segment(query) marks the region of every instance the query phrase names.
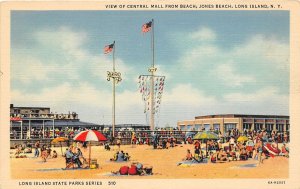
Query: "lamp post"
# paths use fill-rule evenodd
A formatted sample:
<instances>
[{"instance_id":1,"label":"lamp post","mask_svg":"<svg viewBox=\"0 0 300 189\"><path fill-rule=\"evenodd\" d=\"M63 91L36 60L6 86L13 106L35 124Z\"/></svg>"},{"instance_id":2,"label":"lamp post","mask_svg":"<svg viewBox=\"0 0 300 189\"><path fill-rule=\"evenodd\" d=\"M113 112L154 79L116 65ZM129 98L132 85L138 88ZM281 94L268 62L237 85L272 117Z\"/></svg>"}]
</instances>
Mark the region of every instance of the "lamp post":
<instances>
[{"instance_id":1,"label":"lamp post","mask_svg":"<svg viewBox=\"0 0 300 189\"><path fill-rule=\"evenodd\" d=\"M122 81L121 73L120 72L116 72L115 67L115 41L113 44L113 71L107 71L107 81L110 81L112 78L113 86L112 92L113 94L113 102L112 119L112 136L115 137L115 106L115 88L116 84Z\"/></svg>"}]
</instances>

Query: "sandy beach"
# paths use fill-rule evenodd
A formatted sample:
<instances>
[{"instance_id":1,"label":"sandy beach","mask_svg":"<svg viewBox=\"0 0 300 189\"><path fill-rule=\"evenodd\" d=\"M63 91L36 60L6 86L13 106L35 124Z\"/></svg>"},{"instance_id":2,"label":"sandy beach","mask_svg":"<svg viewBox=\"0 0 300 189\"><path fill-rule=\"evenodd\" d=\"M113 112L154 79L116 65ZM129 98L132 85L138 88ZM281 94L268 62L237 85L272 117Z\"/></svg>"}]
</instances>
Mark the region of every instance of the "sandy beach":
<instances>
[{"instance_id":1,"label":"sandy beach","mask_svg":"<svg viewBox=\"0 0 300 189\"><path fill-rule=\"evenodd\" d=\"M127 162L112 162L108 160L117 152L117 147L113 147L112 151L105 151L103 146L92 146L92 159L96 159L100 166L100 169L84 169L78 170L74 169L68 170L64 170L61 168L65 168L65 160L61 155L60 148L54 148L58 153L59 157L53 159L51 158L47 159L47 162L43 162L41 158L33 158L34 154L27 154L27 158L11 158L11 175L12 179L93 179L102 178L129 179L133 178L154 179L167 179L190 178L200 179L231 178L289 178L289 159L284 157L278 157L270 158L264 161L263 164L258 165L258 161L251 159L247 161L233 161L225 163L212 163L194 164L186 166L177 166L177 163L181 161L184 157L187 149L193 149L193 145L181 145L170 149L158 150L153 150L152 146L145 145L135 146L128 145L126 146L121 146L121 150L128 152L131 157L131 161ZM112 176L109 172L118 170L123 165L130 165L134 160L142 163L146 166L153 166L153 175L149 176ZM88 149L83 150L84 157L88 157Z\"/></svg>"}]
</instances>

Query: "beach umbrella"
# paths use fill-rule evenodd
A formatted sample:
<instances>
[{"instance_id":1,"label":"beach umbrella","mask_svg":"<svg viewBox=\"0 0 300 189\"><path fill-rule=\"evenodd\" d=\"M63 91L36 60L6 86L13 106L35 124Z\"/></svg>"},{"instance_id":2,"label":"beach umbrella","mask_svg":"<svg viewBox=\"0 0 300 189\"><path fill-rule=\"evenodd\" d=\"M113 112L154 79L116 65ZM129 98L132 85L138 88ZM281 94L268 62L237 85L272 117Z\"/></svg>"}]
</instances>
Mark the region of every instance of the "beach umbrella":
<instances>
[{"instance_id":1,"label":"beach umbrella","mask_svg":"<svg viewBox=\"0 0 300 189\"><path fill-rule=\"evenodd\" d=\"M90 168L91 154L91 141L106 141L107 139L102 133L96 130L84 130L86 131L82 131L76 135L73 139L77 141L88 142L89 142L89 166Z\"/></svg>"},{"instance_id":2,"label":"beach umbrella","mask_svg":"<svg viewBox=\"0 0 300 189\"><path fill-rule=\"evenodd\" d=\"M53 144L54 143L60 143L61 148L61 152L63 156L62 146L62 142L65 142L69 140L68 138L64 137L58 137L54 139L50 142Z\"/></svg>"},{"instance_id":3,"label":"beach umbrella","mask_svg":"<svg viewBox=\"0 0 300 189\"><path fill-rule=\"evenodd\" d=\"M248 137L244 136L240 136L239 138L238 136L237 142L241 142L242 143L249 140Z\"/></svg>"},{"instance_id":4,"label":"beach umbrella","mask_svg":"<svg viewBox=\"0 0 300 189\"><path fill-rule=\"evenodd\" d=\"M208 131L202 131L204 132L200 132L196 134L193 138L195 140L215 140L219 139L218 135L216 133Z\"/></svg>"},{"instance_id":5,"label":"beach umbrella","mask_svg":"<svg viewBox=\"0 0 300 189\"><path fill-rule=\"evenodd\" d=\"M206 157L208 152L207 144L207 140L218 140L219 138L217 134L213 132L207 131L202 131L204 132L200 132L196 134L193 138L195 140L206 140Z\"/></svg>"}]
</instances>

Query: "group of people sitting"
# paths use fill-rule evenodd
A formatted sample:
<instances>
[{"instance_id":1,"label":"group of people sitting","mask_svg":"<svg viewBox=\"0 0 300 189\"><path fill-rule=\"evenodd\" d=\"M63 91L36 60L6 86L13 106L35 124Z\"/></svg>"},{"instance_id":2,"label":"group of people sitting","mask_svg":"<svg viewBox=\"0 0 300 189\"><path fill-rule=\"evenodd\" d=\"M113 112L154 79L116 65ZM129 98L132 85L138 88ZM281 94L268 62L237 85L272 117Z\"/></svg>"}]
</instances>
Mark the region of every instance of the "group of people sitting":
<instances>
[{"instance_id":1,"label":"group of people sitting","mask_svg":"<svg viewBox=\"0 0 300 189\"><path fill-rule=\"evenodd\" d=\"M148 167L146 167L141 163L137 162L133 162L130 167L128 166L123 166L117 171L112 171L113 174L128 175L141 175L139 176L146 175L152 175L152 166Z\"/></svg>"},{"instance_id":2,"label":"group of people sitting","mask_svg":"<svg viewBox=\"0 0 300 189\"><path fill-rule=\"evenodd\" d=\"M167 149L172 148L179 145L176 144L176 139L172 137L169 138L160 140L157 141L157 145L155 149Z\"/></svg>"},{"instance_id":3,"label":"group of people sitting","mask_svg":"<svg viewBox=\"0 0 300 189\"><path fill-rule=\"evenodd\" d=\"M187 149L187 153L185 157L184 159L183 157L183 161L195 161L193 162L198 163L203 162L204 158L205 158L203 154L203 152L200 148L199 146L195 146L194 155L191 153L190 149Z\"/></svg>"},{"instance_id":4,"label":"group of people sitting","mask_svg":"<svg viewBox=\"0 0 300 189\"><path fill-rule=\"evenodd\" d=\"M250 158L257 160L261 163L270 156L273 156L267 151L263 149L264 146L263 139L257 137L256 141L252 141L253 145L248 145L244 142L236 142L232 136L229 142L229 146L224 146L220 141L214 142L214 144L210 143L210 146L213 146L213 148L208 148L208 154L212 163L223 162L246 160ZM186 156L183 160L186 161L192 161L201 162L204 158L204 154L201 150L201 141L194 141L195 149L194 156L188 148ZM289 157L289 150L285 143L281 146L281 150L277 149L280 153L276 154L286 157ZM276 148L277 148L275 144L273 144ZM206 143L211 142L210 140Z\"/></svg>"},{"instance_id":5,"label":"group of people sitting","mask_svg":"<svg viewBox=\"0 0 300 189\"><path fill-rule=\"evenodd\" d=\"M43 145L41 148L41 157L45 163L48 157L49 158L57 158L57 154L56 150L53 150L53 152L50 146Z\"/></svg>"},{"instance_id":6,"label":"group of people sitting","mask_svg":"<svg viewBox=\"0 0 300 189\"><path fill-rule=\"evenodd\" d=\"M229 142L229 146L227 146L223 148L217 148L215 153L211 152L210 153L211 158L211 162L215 163L218 162L237 161L242 160L247 160L250 158L257 160L261 163L270 156L274 156L275 155L269 153L268 151L264 149L264 145L265 145L262 139L261 138L257 138L255 142L250 146L245 143L240 142L236 143L232 140L234 142ZM273 143L273 144L270 145L279 152L281 152L276 155L281 155L287 157L288 157L288 149L284 143L280 151L277 145Z\"/></svg>"},{"instance_id":7,"label":"group of people sitting","mask_svg":"<svg viewBox=\"0 0 300 189\"><path fill-rule=\"evenodd\" d=\"M129 154L122 151L117 151L114 155L114 157L109 160L112 161L119 161L117 162L124 161L129 161L130 159L130 158Z\"/></svg>"},{"instance_id":8,"label":"group of people sitting","mask_svg":"<svg viewBox=\"0 0 300 189\"><path fill-rule=\"evenodd\" d=\"M75 148L77 149L76 152L73 152L73 148L72 147L68 147L70 148L67 148L65 154L64 154L66 161L66 168L72 168L70 167L74 168L75 163L77 166L77 168L81 168L83 167L83 163L86 163L86 159L84 158L81 150L79 149L81 148ZM81 158L82 160L82 161L80 160Z\"/></svg>"},{"instance_id":9,"label":"group of people sitting","mask_svg":"<svg viewBox=\"0 0 300 189\"><path fill-rule=\"evenodd\" d=\"M15 151L15 155L18 155L22 153L32 153L32 145L30 144L26 144L25 142L25 145L19 144L14 144L14 145L13 149L17 150Z\"/></svg>"}]
</instances>

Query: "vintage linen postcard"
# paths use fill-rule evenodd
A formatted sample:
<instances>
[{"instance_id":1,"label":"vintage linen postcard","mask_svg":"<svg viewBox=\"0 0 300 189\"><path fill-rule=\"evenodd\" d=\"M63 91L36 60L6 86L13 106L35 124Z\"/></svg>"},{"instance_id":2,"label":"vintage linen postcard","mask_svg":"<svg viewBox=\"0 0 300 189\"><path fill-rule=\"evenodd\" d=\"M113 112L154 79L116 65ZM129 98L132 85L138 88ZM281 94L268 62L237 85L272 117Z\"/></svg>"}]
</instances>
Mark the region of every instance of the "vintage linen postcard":
<instances>
[{"instance_id":1,"label":"vintage linen postcard","mask_svg":"<svg viewBox=\"0 0 300 189\"><path fill-rule=\"evenodd\" d=\"M300 6L299 1L179 1L97 1L1 2L0 7L1 75L0 79L1 161L0 189L15 188L52 188L174 188L299 188L299 127L299 84Z\"/></svg>"}]
</instances>

